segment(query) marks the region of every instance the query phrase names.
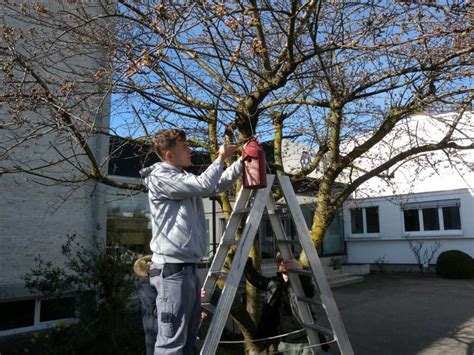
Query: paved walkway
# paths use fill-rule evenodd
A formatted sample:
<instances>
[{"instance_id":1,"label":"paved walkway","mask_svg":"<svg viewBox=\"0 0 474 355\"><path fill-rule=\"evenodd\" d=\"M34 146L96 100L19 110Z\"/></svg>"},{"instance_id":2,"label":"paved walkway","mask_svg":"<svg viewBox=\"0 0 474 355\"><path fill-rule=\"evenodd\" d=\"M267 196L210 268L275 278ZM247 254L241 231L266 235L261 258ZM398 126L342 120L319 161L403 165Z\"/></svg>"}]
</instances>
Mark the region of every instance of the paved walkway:
<instances>
[{"instance_id":1,"label":"paved walkway","mask_svg":"<svg viewBox=\"0 0 474 355\"><path fill-rule=\"evenodd\" d=\"M333 291L356 355L450 355L474 355L474 280L450 280L429 276L383 275L368 275L364 282L334 289Z\"/></svg>"}]
</instances>

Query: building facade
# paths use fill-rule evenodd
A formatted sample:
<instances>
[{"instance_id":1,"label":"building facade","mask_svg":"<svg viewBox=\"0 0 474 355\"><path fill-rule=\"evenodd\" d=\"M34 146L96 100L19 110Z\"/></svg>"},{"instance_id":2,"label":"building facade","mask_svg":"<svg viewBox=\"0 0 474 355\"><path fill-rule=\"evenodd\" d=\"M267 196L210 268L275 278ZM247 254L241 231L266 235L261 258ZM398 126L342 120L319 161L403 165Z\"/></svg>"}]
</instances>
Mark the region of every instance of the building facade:
<instances>
[{"instance_id":1,"label":"building facade","mask_svg":"<svg viewBox=\"0 0 474 355\"><path fill-rule=\"evenodd\" d=\"M420 262L426 267L430 264L435 264L440 253L447 250L460 250L474 257L474 191L469 189L457 189L455 190L437 191L371 198L355 199L347 202L344 210L345 232L345 238L347 245L347 257L349 263L369 263L381 268L389 264L399 265L398 270L413 270ZM415 250L420 247L419 254L421 259L417 259Z\"/></svg>"},{"instance_id":2,"label":"building facade","mask_svg":"<svg viewBox=\"0 0 474 355\"><path fill-rule=\"evenodd\" d=\"M402 164L391 172L389 179L374 177L360 187L344 205L345 238L347 245L348 263L372 263L375 269L390 268L396 270L418 270L419 265L426 266L435 264L440 253L447 250L460 250L474 258L474 152L470 150L450 152L449 159L445 151L437 151L419 159L414 159ZM411 132L415 132L421 141L433 142L442 139L445 133L442 128L456 117L456 114L444 114L436 116L418 115L411 122L416 128L412 127ZM381 144L378 155L385 159L394 149L408 147L419 142L408 134L396 138L390 137L386 140L391 144ZM472 112L463 113L464 125L457 127L454 137L462 145L470 142L468 137L472 137L472 121L474 117ZM365 169L370 171L372 161L367 159L360 164Z\"/></svg>"},{"instance_id":3,"label":"building facade","mask_svg":"<svg viewBox=\"0 0 474 355\"><path fill-rule=\"evenodd\" d=\"M106 219L102 198L96 183L91 180L77 185L66 182L74 173L74 162L88 168L87 161L82 158L80 145L71 136L71 132L51 123L55 114L47 109L29 112L23 126L0 125L0 152L1 168L7 168L19 163L34 173L0 173L0 336L41 329L54 325L58 320L74 321L77 315L76 301L74 296L58 299L44 299L39 293L26 289L23 276L38 266L37 257L52 262L52 266L63 267L65 259L61 247L69 235L76 235L78 242L85 246L90 245L93 238L105 239ZM46 46L41 38L49 38L60 47L61 40L68 41L66 33L60 38L56 38L50 27L37 24L21 12L15 12L15 5L4 3L0 8L2 26L8 26L24 32L24 36L16 43L17 49L26 53L37 42L37 56L44 55L37 62L33 61L32 68L45 77L49 73L48 84L53 92L63 83L77 79L84 83L79 91L99 93L96 82L87 81L86 77L100 68L105 59L105 53L99 49L85 48L86 54L68 55L64 61L59 60L62 54L52 48L48 53L41 52ZM74 108L74 114L90 118L95 128L109 127L109 100L103 96L90 95L81 102L85 105L104 99L100 110L89 111L78 104ZM84 130L87 142L97 161L102 164L108 152L108 139L106 135L89 134ZM64 10L73 11L73 7L56 1L43 1L41 5L53 12ZM6 104L0 107L1 122L8 122L12 114ZM99 13L101 8L90 5L90 11ZM62 163L61 157L73 157ZM39 34L37 38L33 37L33 33ZM30 132L38 133L29 137ZM48 175L50 179L39 176ZM77 123L80 130L84 127ZM59 15L55 20L61 21ZM37 168L46 165L45 169Z\"/></svg>"}]
</instances>

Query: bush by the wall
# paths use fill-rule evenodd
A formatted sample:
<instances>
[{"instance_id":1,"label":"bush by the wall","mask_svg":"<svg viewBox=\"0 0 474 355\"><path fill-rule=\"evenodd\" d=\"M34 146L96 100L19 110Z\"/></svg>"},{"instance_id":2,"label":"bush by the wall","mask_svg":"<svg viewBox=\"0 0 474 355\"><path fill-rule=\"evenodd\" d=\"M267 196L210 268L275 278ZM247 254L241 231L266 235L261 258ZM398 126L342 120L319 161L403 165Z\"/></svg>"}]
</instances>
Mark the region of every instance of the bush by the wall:
<instances>
[{"instance_id":1,"label":"bush by the wall","mask_svg":"<svg viewBox=\"0 0 474 355\"><path fill-rule=\"evenodd\" d=\"M107 247L97 238L92 239L90 245L84 246L76 242L76 235L70 235L62 246L62 253L65 257L65 265L58 266L50 261L37 257L38 266L28 273L22 276L29 289L40 291L45 298L59 298L74 293L77 297L79 308L79 323L66 330L61 327L55 327L32 338L32 345L27 348L32 353L42 355L69 354L73 355L88 354L113 355L143 354L145 343L138 309L130 300L135 289L135 280L131 273L132 268L131 263L133 259L125 248L115 247Z\"/></svg>"},{"instance_id":2,"label":"bush by the wall","mask_svg":"<svg viewBox=\"0 0 474 355\"><path fill-rule=\"evenodd\" d=\"M449 278L474 278L474 261L471 256L461 251L457 250L450 250L444 252L440 254L437 260L436 269L437 274L442 277Z\"/></svg>"}]
</instances>

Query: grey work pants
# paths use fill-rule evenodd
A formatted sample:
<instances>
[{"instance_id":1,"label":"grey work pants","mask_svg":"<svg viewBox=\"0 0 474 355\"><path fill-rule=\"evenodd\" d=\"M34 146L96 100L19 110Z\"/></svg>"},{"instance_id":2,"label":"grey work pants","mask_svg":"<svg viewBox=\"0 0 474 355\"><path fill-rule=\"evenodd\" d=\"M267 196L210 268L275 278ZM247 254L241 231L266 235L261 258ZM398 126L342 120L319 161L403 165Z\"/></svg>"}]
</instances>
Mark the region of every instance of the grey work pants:
<instances>
[{"instance_id":1,"label":"grey work pants","mask_svg":"<svg viewBox=\"0 0 474 355\"><path fill-rule=\"evenodd\" d=\"M150 283L157 291L156 304L157 308L158 332L155 345L155 355L168 354L185 355L192 354L200 321L201 302L200 301L200 282L196 272L196 265L184 266L184 269L163 279L163 272L158 276L154 276L150 278ZM152 264L151 268L159 268L159 265Z\"/></svg>"}]
</instances>

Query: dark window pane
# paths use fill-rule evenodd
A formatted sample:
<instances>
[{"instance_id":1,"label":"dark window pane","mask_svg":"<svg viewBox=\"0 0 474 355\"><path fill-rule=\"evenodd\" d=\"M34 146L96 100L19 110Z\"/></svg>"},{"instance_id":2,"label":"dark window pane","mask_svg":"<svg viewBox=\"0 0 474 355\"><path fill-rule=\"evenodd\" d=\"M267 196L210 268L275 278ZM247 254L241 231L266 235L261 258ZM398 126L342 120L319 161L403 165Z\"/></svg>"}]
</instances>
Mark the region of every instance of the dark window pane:
<instances>
[{"instance_id":1,"label":"dark window pane","mask_svg":"<svg viewBox=\"0 0 474 355\"><path fill-rule=\"evenodd\" d=\"M361 208L357 208L355 209L351 209L351 229L352 233L363 233L363 223L362 210Z\"/></svg>"},{"instance_id":2,"label":"dark window pane","mask_svg":"<svg viewBox=\"0 0 474 355\"><path fill-rule=\"evenodd\" d=\"M220 225L222 233L225 231L226 226L227 222L226 222L225 218L220 218Z\"/></svg>"},{"instance_id":3,"label":"dark window pane","mask_svg":"<svg viewBox=\"0 0 474 355\"><path fill-rule=\"evenodd\" d=\"M48 300L41 300L40 320L41 322L75 317L75 297L69 297L67 298L56 299Z\"/></svg>"},{"instance_id":4,"label":"dark window pane","mask_svg":"<svg viewBox=\"0 0 474 355\"><path fill-rule=\"evenodd\" d=\"M337 215L334 219L326 232L323 242L319 245L323 245L323 255L335 254L344 253L345 251L345 246L343 228L343 223L342 216Z\"/></svg>"},{"instance_id":5,"label":"dark window pane","mask_svg":"<svg viewBox=\"0 0 474 355\"><path fill-rule=\"evenodd\" d=\"M366 210L367 231L367 233L379 233L380 231L379 224L378 207L367 207Z\"/></svg>"},{"instance_id":6,"label":"dark window pane","mask_svg":"<svg viewBox=\"0 0 474 355\"><path fill-rule=\"evenodd\" d=\"M314 212L312 208L311 208L306 205L302 205L302 211L308 228L311 229L313 222Z\"/></svg>"},{"instance_id":7,"label":"dark window pane","mask_svg":"<svg viewBox=\"0 0 474 355\"><path fill-rule=\"evenodd\" d=\"M426 208L422 210L423 214L424 231L428 231L438 230L440 229L439 225L438 208Z\"/></svg>"},{"instance_id":8,"label":"dark window pane","mask_svg":"<svg viewBox=\"0 0 474 355\"><path fill-rule=\"evenodd\" d=\"M404 210L404 217L405 231L418 231L420 230L419 221L418 210L416 209L411 209L409 210Z\"/></svg>"},{"instance_id":9,"label":"dark window pane","mask_svg":"<svg viewBox=\"0 0 474 355\"><path fill-rule=\"evenodd\" d=\"M265 240L270 240L270 241L274 239L274 235L273 230L271 223L269 219L266 219L265 222Z\"/></svg>"},{"instance_id":10,"label":"dark window pane","mask_svg":"<svg viewBox=\"0 0 474 355\"><path fill-rule=\"evenodd\" d=\"M297 237L297 233L296 226L293 221L292 218L288 217L285 217L281 219L285 230L285 232L289 239L295 240L299 237Z\"/></svg>"},{"instance_id":11,"label":"dark window pane","mask_svg":"<svg viewBox=\"0 0 474 355\"><path fill-rule=\"evenodd\" d=\"M276 254L274 242L274 235L270 220L269 219L265 219L264 229L263 234L264 238L261 238L261 255L263 259L272 259L274 258Z\"/></svg>"},{"instance_id":12,"label":"dark window pane","mask_svg":"<svg viewBox=\"0 0 474 355\"><path fill-rule=\"evenodd\" d=\"M30 326L34 325L35 300L24 300L22 301L8 302L0 303L0 331Z\"/></svg>"},{"instance_id":13,"label":"dark window pane","mask_svg":"<svg viewBox=\"0 0 474 355\"><path fill-rule=\"evenodd\" d=\"M296 227L291 217L284 217L282 220L285 232L288 239L293 240L298 240L297 232ZM299 255L301 252L301 245L296 243L291 245L291 251L292 251L294 255Z\"/></svg>"},{"instance_id":14,"label":"dark window pane","mask_svg":"<svg viewBox=\"0 0 474 355\"><path fill-rule=\"evenodd\" d=\"M457 230L461 229L461 225L459 207L457 206L454 206L450 207L444 207L443 209L444 229L447 230Z\"/></svg>"}]
</instances>

